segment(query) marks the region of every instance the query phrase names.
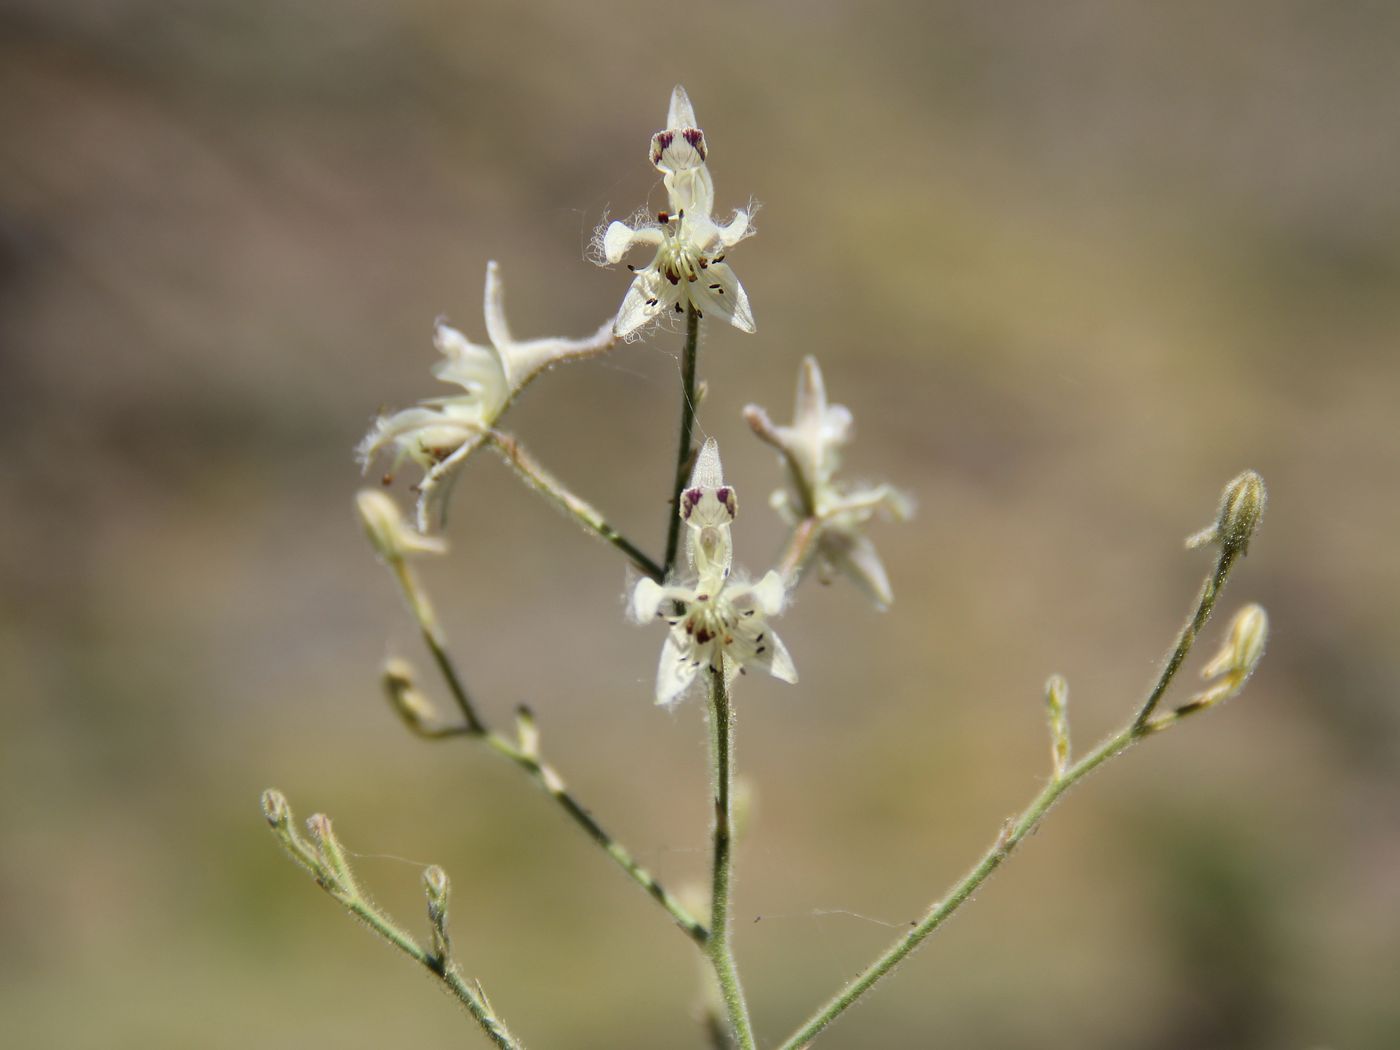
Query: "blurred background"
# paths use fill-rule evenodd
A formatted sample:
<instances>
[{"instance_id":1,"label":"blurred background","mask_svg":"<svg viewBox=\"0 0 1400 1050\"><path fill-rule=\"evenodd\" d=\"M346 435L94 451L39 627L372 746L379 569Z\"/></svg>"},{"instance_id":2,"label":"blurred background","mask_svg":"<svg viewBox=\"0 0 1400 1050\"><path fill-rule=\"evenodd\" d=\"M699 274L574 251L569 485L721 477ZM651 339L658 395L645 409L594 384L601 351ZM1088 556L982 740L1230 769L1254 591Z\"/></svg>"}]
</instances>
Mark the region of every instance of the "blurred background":
<instances>
[{"instance_id":1,"label":"blurred background","mask_svg":"<svg viewBox=\"0 0 1400 1050\"><path fill-rule=\"evenodd\" d=\"M780 475L738 416L754 400L786 419L800 355L814 352L859 426L847 476L897 482L920 503L914 523L874 529L898 599L879 615L846 583L806 586L779 626L803 677L799 688L749 676L739 694L739 763L756 796L755 823L738 857L737 946L762 1040L773 1046L957 878L1048 775L1040 686L1052 670L1067 675L1080 746L1122 723L1151 680L1211 560L1181 540L1210 521L1223 482L1253 466L1271 486L1269 514L1221 609L1261 600L1273 619L1270 651L1246 695L1098 772L960 916L818 1045L838 1048L1348 1048L1400 1046L1400 871L1396 344L1400 331L1400 8L1388 3L706 3L0 1L0 669L0 1012L12 1047L477 1046L481 1035L413 966L361 930L280 855L257 809L265 785L283 789L301 815L327 810L382 904L417 928L421 864L443 863L455 879L454 936L465 965L531 1047L700 1048L694 948L519 772L468 743L410 739L381 701L376 672L387 654L425 661L390 579L372 560L352 511L355 444L377 411L435 394L431 322L443 313L477 339L485 261L500 260L518 334L585 334L616 309L628 277L581 261L596 223L664 199L645 152L675 82L686 84L708 135L721 210L759 200L758 234L730 257L752 297L759 333L705 332L703 419L741 496L737 561L761 572L784 539L765 499ZM702 703L665 713L650 703L661 632L624 623L622 559L547 509L491 457L476 459L456 487L450 558L424 567L470 684L498 724L523 700L537 709L546 750L585 802L671 886L704 879L708 814ZM677 410L679 337L666 332L541 380L505 421L543 461L653 551L661 547ZM1223 630L1221 618L1168 700L1182 701Z\"/></svg>"}]
</instances>

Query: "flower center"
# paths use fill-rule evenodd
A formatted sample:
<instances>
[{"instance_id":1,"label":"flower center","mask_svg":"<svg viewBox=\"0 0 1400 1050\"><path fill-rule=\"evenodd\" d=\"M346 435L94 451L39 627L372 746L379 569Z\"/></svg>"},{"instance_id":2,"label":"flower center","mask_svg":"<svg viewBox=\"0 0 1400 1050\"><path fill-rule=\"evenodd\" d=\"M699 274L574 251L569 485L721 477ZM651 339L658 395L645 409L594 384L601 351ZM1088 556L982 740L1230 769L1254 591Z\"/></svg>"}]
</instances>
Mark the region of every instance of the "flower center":
<instances>
[{"instance_id":1,"label":"flower center","mask_svg":"<svg viewBox=\"0 0 1400 1050\"><path fill-rule=\"evenodd\" d=\"M737 620L732 602L721 593L713 595L697 595L687 614L684 625L687 634L693 638L697 645L706 645L717 639L727 646L732 640L731 631Z\"/></svg>"}]
</instances>

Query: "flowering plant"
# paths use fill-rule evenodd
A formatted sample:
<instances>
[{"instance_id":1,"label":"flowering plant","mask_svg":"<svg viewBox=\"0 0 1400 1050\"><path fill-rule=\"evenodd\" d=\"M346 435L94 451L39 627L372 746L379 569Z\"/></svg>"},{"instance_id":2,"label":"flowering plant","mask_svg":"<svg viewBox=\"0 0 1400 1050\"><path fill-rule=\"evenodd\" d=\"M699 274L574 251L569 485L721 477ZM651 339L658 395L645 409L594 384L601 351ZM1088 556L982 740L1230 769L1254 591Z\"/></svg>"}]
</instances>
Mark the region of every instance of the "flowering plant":
<instances>
[{"instance_id":1,"label":"flowering plant","mask_svg":"<svg viewBox=\"0 0 1400 1050\"><path fill-rule=\"evenodd\" d=\"M795 685L798 663L772 625L812 568L825 578L843 574L882 610L895 600L889 574L866 530L878 518L905 520L913 511L911 500L890 484L858 485L838 480L839 452L851 437L852 413L829 401L820 367L812 356L800 361L792 422L778 425L756 404L743 412L756 436L779 452L784 481L769 501L790 529L778 563L755 578L734 570L733 528L740 498L724 476L717 444L695 442L699 332L702 320L724 320L746 333L756 332L750 299L726 259L729 250L754 232L750 207L717 222L707 140L683 88L671 96L665 127L652 136L649 156L667 191L668 210L600 228L594 242L596 260L616 265L637 247L654 253L634 274L615 314L589 337L516 340L506 322L500 269L488 263L484 301L486 346L439 321L435 377L461 389L378 419L357 450L366 467L383 453L421 466L415 527L407 522L393 499L377 489L361 492L356 503L372 547L397 580L458 713L451 721L439 717L404 660L389 660L382 681L393 709L411 732L426 738L465 737L483 744L532 778L630 878L663 908L705 959L713 994L705 1021L713 1046L753 1049L757 1043L732 945L731 894L735 829L734 702L741 674L758 670ZM437 616L409 558L448 552L439 526L455 479L470 454L485 447L502 456L534 491L624 555L638 574L627 609L638 624L660 619L666 627L654 689L655 703L670 706L692 692L706 695L714 789L710 885L702 905L688 904L662 886L568 789L562 775L544 759L533 714L519 708L513 736L493 731L463 684ZM505 411L531 380L556 365L599 355L673 321L683 328L679 438L664 553L656 560L540 464L514 436L497 428ZM1051 748L1050 773L1045 785L958 883L781 1043L782 1050L806 1047L938 929L1029 836L1064 792L1106 761L1186 719L1240 693L1261 658L1269 626L1263 610L1251 604L1235 615L1220 653L1206 666L1207 688L1174 708L1163 709L1164 699L1258 525L1266 499L1261 479L1248 470L1226 486L1215 522L1188 542L1217 547L1215 562L1153 685L1121 729L1078 758L1072 753L1065 680L1051 675L1045 690ZM264 814L283 847L335 900L444 983L498 1048L521 1047L476 980L466 977L449 939L450 882L435 865L422 873L429 924L425 944L401 928L363 892L328 817L315 814L300 833L284 796L271 789L263 794Z\"/></svg>"}]
</instances>

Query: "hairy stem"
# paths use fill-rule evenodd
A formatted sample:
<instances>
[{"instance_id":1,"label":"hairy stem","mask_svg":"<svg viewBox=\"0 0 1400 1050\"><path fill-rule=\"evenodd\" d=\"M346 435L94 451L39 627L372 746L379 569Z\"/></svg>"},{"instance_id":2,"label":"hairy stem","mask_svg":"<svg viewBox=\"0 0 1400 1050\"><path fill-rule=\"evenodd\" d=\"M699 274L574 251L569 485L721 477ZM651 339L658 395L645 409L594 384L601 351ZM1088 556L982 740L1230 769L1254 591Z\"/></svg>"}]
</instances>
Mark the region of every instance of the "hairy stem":
<instances>
[{"instance_id":1,"label":"hairy stem","mask_svg":"<svg viewBox=\"0 0 1400 1050\"><path fill-rule=\"evenodd\" d=\"M678 550L680 532L679 505L680 495L687 482L693 458L693 430L695 418L697 394L696 376L698 349L699 314L693 306L687 306L686 319L686 335L682 358L682 398L680 432L676 471L672 492L663 575L668 575L674 567Z\"/></svg>"},{"instance_id":2,"label":"hairy stem","mask_svg":"<svg viewBox=\"0 0 1400 1050\"><path fill-rule=\"evenodd\" d=\"M663 568L607 521L600 512L587 502L574 494L527 452L514 436L496 431L488 431L486 439L490 446L512 467L526 484L589 530L624 553L639 571L659 582L664 578Z\"/></svg>"},{"instance_id":3,"label":"hairy stem","mask_svg":"<svg viewBox=\"0 0 1400 1050\"><path fill-rule=\"evenodd\" d=\"M756 1044L736 964L730 944L730 896L732 865L732 847L733 717L722 670L710 670L712 766L714 784L714 813L712 879L711 931L706 950L717 979L733 1033L741 1050L754 1050Z\"/></svg>"},{"instance_id":4,"label":"hairy stem","mask_svg":"<svg viewBox=\"0 0 1400 1050\"><path fill-rule=\"evenodd\" d=\"M438 730L421 734L435 739L462 734L482 740L493 750L526 771L561 807L570 818L621 867L626 874L662 905L689 938L703 947L711 936L707 927L697 919L638 862L630 852L610 835L583 805L566 790L562 778L536 755L514 745L490 729L475 707L448 651L442 631L425 592L410 568L400 559L391 564L430 651L463 717L464 725L455 730Z\"/></svg>"},{"instance_id":5,"label":"hairy stem","mask_svg":"<svg viewBox=\"0 0 1400 1050\"><path fill-rule=\"evenodd\" d=\"M1162 695L1175 677L1212 610L1236 560L1235 551L1224 550L1214 571L1207 577L1195 611L1178 640L1146 703L1133 720L1049 783L1014 821L1007 822L997 840L975 866L903 936L852 980L783 1044L779 1050L800 1050L890 972L965 903L984 882L1037 827L1061 796L1096 768L1147 737L1172 726L1200 708L1184 707L1174 713L1150 719Z\"/></svg>"}]
</instances>

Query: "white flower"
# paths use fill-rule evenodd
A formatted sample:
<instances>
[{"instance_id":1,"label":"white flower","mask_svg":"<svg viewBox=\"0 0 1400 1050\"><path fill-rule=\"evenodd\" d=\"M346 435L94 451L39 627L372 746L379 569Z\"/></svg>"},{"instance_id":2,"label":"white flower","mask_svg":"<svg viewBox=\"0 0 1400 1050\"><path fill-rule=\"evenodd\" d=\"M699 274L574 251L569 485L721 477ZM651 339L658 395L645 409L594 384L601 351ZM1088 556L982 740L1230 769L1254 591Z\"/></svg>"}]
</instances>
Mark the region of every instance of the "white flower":
<instances>
[{"instance_id":1,"label":"white flower","mask_svg":"<svg viewBox=\"0 0 1400 1050\"><path fill-rule=\"evenodd\" d=\"M748 211L740 210L723 226L714 220L714 188L706 163L707 149L703 131L696 127L694 112L683 88L677 86L672 95L666 129L653 135L650 157L654 166L662 173L670 207L654 220L614 221L598 233L597 246L607 264L618 264L634 246L654 249L653 261L638 270L620 308L613 329L619 337L628 336L650 321L669 312L683 314L691 306L702 316L708 312L747 332L754 332L754 321L746 292L724 259L726 250L753 232Z\"/></svg>"},{"instance_id":2,"label":"white flower","mask_svg":"<svg viewBox=\"0 0 1400 1050\"><path fill-rule=\"evenodd\" d=\"M552 337L518 342L511 333L504 311L503 286L496 262L488 262L484 295L484 316L489 345L474 345L461 333L439 319L433 341L443 357L432 369L435 378L463 387L463 394L424 400L416 406L379 418L357 448L357 455L366 469L378 454L392 446L395 451L392 470L409 458L424 468L425 474L419 486L418 529L427 532L431 505L443 499L455 470L480 443L518 393L536 376L559 362L593 356L610 349L615 342L610 321L581 341Z\"/></svg>"},{"instance_id":3,"label":"white flower","mask_svg":"<svg viewBox=\"0 0 1400 1050\"><path fill-rule=\"evenodd\" d=\"M912 515L911 501L890 485L846 487L833 480L840 461L839 449L850 440L853 419L847 407L828 404L822 373L814 357L809 356L801 363L792 424L785 426L774 424L761 406L746 406L745 417L756 434L781 452L787 469L792 491L776 490L770 502L791 525L812 518L820 525L816 556L824 577L839 572L848 576L882 609L894 600L888 576L872 542L864 535L863 528L876 514L902 521Z\"/></svg>"},{"instance_id":4,"label":"white flower","mask_svg":"<svg viewBox=\"0 0 1400 1050\"><path fill-rule=\"evenodd\" d=\"M725 674L727 682L750 665L761 668L783 681L796 682L798 675L786 648L766 620L780 613L786 601L786 586L780 574L772 570L754 584L731 575L732 557L731 523L738 507L733 488L724 484L716 443L711 438L700 452L688 487L681 493L680 514L688 528L687 548L695 580L661 585L646 577L637 582L629 610L638 623L661 617L670 625L663 648L656 681L656 703L666 705L675 702L688 690L703 667Z\"/></svg>"}]
</instances>

